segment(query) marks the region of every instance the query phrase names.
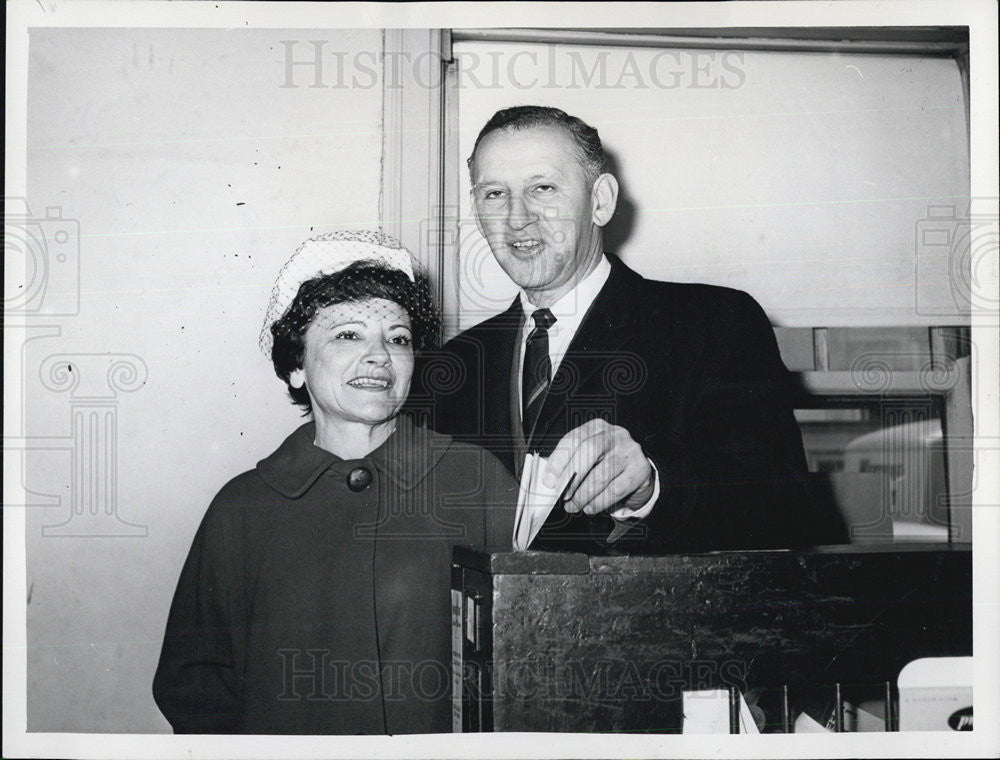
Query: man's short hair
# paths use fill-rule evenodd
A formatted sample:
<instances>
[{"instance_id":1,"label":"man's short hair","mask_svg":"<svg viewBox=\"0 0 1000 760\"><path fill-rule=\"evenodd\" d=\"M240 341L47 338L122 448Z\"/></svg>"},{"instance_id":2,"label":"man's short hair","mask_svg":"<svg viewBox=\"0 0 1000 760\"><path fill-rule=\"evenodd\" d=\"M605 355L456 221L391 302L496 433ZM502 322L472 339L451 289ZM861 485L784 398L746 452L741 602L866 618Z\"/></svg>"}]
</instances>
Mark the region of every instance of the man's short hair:
<instances>
[{"instance_id":1,"label":"man's short hair","mask_svg":"<svg viewBox=\"0 0 1000 760\"><path fill-rule=\"evenodd\" d=\"M556 108L540 106L516 106L497 111L484 126L477 137L472 153L467 161L470 171L479 145L484 138L492 132L500 130L515 130L546 126L554 126L567 130L573 139L589 182L593 183L599 176L607 171L607 161L599 135L597 130L580 119Z\"/></svg>"}]
</instances>

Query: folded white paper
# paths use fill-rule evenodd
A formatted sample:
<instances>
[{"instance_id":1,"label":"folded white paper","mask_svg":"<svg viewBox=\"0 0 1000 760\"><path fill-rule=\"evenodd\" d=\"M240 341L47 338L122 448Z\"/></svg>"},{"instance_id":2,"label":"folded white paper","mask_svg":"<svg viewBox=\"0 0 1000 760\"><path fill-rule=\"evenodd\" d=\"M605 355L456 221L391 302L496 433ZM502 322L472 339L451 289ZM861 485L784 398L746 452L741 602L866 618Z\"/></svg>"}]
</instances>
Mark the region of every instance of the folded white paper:
<instances>
[{"instance_id":1,"label":"folded white paper","mask_svg":"<svg viewBox=\"0 0 1000 760\"><path fill-rule=\"evenodd\" d=\"M551 488L545 485L542 478L547 459L537 454L529 452L526 457L521 477L513 537L513 548L517 551L522 551L528 548L541 529L552 510L559 501L573 475L565 475L561 481Z\"/></svg>"},{"instance_id":2,"label":"folded white paper","mask_svg":"<svg viewBox=\"0 0 1000 760\"><path fill-rule=\"evenodd\" d=\"M821 724L805 712L801 712L794 721L793 732L797 734L802 733L827 733L832 731Z\"/></svg>"}]
</instances>

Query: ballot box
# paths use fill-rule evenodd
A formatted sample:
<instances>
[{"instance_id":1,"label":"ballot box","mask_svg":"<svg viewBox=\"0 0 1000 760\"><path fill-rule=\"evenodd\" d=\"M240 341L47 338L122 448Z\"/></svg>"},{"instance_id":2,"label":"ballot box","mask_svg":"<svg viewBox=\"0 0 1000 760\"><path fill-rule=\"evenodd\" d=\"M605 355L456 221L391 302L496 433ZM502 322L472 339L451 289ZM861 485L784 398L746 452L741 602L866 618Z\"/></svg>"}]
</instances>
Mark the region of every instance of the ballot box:
<instances>
[{"instance_id":1,"label":"ballot box","mask_svg":"<svg viewBox=\"0 0 1000 760\"><path fill-rule=\"evenodd\" d=\"M887 708L891 712L889 693L901 669L916 658L972 655L971 552L969 545L925 544L842 546L799 551L767 551L664 556L589 557L583 554L538 552L492 553L465 547L454 549L452 582L453 726L455 731L680 732L683 692L691 690L729 689L732 694L781 689L784 696L827 690L839 694L885 684Z\"/></svg>"}]
</instances>

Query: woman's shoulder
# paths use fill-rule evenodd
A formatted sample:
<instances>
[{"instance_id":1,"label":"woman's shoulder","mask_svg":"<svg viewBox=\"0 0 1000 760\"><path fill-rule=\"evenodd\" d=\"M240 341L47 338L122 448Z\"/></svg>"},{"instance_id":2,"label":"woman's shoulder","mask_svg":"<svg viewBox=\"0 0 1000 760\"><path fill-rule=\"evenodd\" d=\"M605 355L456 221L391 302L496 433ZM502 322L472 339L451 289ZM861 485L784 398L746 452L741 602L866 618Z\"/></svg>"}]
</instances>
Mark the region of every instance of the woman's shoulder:
<instances>
[{"instance_id":1,"label":"woman's shoulder","mask_svg":"<svg viewBox=\"0 0 1000 760\"><path fill-rule=\"evenodd\" d=\"M312 423L306 423L291 433L274 452L259 461L254 468L241 473L232 478L221 487L211 502L210 511L225 513L244 510L248 505L257 506L276 499L288 498L287 490L295 491L301 487L301 483L319 463L305 460L312 456L322 455L325 459L330 456L311 444L313 437Z\"/></svg>"},{"instance_id":2,"label":"woman's shoulder","mask_svg":"<svg viewBox=\"0 0 1000 760\"><path fill-rule=\"evenodd\" d=\"M263 497L271 490L261 477L258 470L255 468L239 474L232 478L221 487L211 502L211 508L218 510L225 510L235 508Z\"/></svg>"},{"instance_id":3,"label":"woman's shoulder","mask_svg":"<svg viewBox=\"0 0 1000 760\"><path fill-rule=\"evenodd\" d=\"M458 440L447 434L438 432L423 424L418 424L406 414L400 416L400 423L392 445L393 449L390 453L389 470L409 470L410 479L416 476L422 480L433 471L434 481L438 485L470 482L483 479L484 475L490 480L510 477L505 467L492 453L477 445Z\"/></svg>"},{"instance_id":4,"label":"woman's shoulder","mask_svg":"<svg viewBox=\"0 0 1000 760\"><path fill-rule=\"evenodd\" d=\"M498 481L515 483L513 476L495 455L485 448L474 443L458 440L448 435L428 429L428 433L443 452L437 466L437 470L449 473L461 480L477 479L489 486L496 486Z\"/></svg>"},{"instance_id":5,"label":"woman's shoulder","mask_svg":"<svg viewBox=\"0 0 1000 760\"><path fill-rule=\"evenodd\" d=\"M459 460L465 460L472 457L479 461L487 468L491 470L498 468L506 470L495 455L485 448L476 444L456 439L449 435L429 430L430 434L444 452L443 461L453 462Z\"/></svg>"},{"instance_id":6,"label":"woman's shoulder","mask_svg":"<svg viewBox=\"0 0 1000 760\"><path fill-rule=\"evenodd\" d=\"M249 470L232 478L222 486L211 501L202 519L202 531L210 535L228 536L230 539L243 534L247 526L248 515L262 515L264 510L260 509L269 499L269 492L274 493L266 485L255 470Z\"/></svg>"}]
</instances>

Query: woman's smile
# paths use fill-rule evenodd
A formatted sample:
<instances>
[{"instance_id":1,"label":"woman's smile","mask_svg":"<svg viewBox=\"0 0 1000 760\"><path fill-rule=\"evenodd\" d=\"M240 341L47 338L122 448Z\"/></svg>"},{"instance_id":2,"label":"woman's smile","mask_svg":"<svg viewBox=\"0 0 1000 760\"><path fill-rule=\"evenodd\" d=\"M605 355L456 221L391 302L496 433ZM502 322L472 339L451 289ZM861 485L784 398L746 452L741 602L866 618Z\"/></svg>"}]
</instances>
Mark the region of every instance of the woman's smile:
<instances>
[{"instance_id":1,"label":"woman's smile","mask_svg":"<svg viewBox=\"0 0 1000 760\"><path fill-rule=\"evenodd\" d=\"M393 382L390 378L384 377L365 376L358 377L348 381L347 384L352 387L357 389L371 391L383 391L388 389L393 386Z\"/></svg>"}]
</instances>

